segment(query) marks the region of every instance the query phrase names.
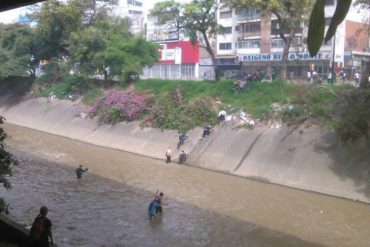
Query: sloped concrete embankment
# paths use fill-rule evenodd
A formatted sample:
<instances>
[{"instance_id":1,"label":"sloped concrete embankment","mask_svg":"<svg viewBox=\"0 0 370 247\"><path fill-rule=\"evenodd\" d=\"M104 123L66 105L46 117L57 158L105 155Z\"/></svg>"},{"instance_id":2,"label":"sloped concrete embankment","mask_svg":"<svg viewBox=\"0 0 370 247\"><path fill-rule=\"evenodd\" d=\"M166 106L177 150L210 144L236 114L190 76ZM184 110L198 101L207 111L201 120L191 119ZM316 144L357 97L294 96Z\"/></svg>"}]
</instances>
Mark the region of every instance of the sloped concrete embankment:
<instances>
[{"instance_id":1,"label":"sloped concrete embankment","mask_svg":"<svg viewBox=\"0 0 370 247\"><path fill-rule=\"evenodd\" d=\"M29 231L27 230L22 226L11 220L5 216L4 215L0 215L0 246L10 246L27 247L31 245L31 240L29 235Z\"/></svg>"},{"instance_id":2,"label":"sloped concrete embankment","mask_svg":"<svg viewBox=\"0 0 370 247\"><path fill-rule=\"evenodd\" d=\"M188 133L190 138L181 149L190 154L188 163L192 165L278 184L366 202L370 202L370 185L369 181L370 151L365 147L353 146L345 147L338 145L334 134L317 126L301 127L296 129L282 128L256 128L252 130L237 129L229 122L215 128L210 137L200 141L202 130L198 128ZM107 125L97 126L96 120L82 119L77 115L80 111L76 105L67 101L54 100L50 102L43 98L38 98L20 102L16 105L0 107L0 115L4 115L10 123L106 147L118 149L163 160L165 151L170 146L174 152L176 158L180 150L175 150L178 139L176 131L162 131L157 129L147 128L143 129L139 127L137 122L129 123L123 123L112 126Z\"/></svg>"}]
</instances>

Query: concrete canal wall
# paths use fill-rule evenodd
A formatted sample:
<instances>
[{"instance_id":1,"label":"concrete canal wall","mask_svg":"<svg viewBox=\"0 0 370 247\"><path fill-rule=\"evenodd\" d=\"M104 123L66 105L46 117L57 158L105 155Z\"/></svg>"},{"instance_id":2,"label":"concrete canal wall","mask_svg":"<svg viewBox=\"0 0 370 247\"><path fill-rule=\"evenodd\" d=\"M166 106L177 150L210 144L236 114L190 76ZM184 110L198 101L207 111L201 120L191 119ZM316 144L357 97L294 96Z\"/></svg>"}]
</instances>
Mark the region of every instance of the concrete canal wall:
<instances>
[{"instance_id":1,"label":"concrete canal wall","mask_svg":"<svg viewBox=\"0 0 370 247\"><path fill-rule=\"evenodd\" d=\"M364 146L345 146L339 145L334 134L327 130L314 125L295 128L278 128L268 127L251 129L237 129L231 121L216 127L209 138L200 141L202 129L198 128L188 132L190 138L181 149L190 155L188 164L208 169L215 170L268 182L366 202L370 203L370 150ZM49 101L43 97L21 101L11 105L2 102L0 106L0 115L6 116L7 122L105 147L117 149L163 160L165 151L170 146L174 152L173 157L177 157L180 150L175 150L178 139L176 131L162 131L158 129L148 128L142 129L137 122L123 123L112 126L108 125L98 126L96 119L83 119L80 115L81 109L70 101L56 100Z\"/></svg>"},{"instance_id":2,"label":"concrete canal wall","mask_svg":"<svg viewBox=\"0 0 370 247\"><path fill-rule=\"evenodd\" d=\"M31 241L29 235L29 231L22 226L11 220L5 216L0 214L0 246L8 246L29 247L31 243Z\"/></svg>"}]
</instances>

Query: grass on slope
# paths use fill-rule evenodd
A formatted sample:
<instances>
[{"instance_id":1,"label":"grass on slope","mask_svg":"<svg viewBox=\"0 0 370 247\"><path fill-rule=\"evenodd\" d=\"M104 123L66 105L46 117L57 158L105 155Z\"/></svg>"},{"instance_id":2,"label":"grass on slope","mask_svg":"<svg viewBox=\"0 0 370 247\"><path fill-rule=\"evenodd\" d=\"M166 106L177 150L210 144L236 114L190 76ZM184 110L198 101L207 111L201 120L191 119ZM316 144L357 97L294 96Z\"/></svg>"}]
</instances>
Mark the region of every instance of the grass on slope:
<instances>
[{"instance_id":1,"label":"grass on slope","mask_svg":"<svg viewBox=\"0 0 370 247\"><path fill-rule=\"evenodd\" d=\"M193 100L199 98L210 98L221 101L224 105L230 105L230 109L242 109L255 117L260 118L270 110L272 103L289 104L293 105L297 112L297 116L308 114L312 117L322 119L329 119L333 103L341 91L348 89L351 86L323 85L312 85L300 84L300 85L277 81L271 83L257 82L245 88L241 94L236 93L232 90L233 80L207 81L195 81L167 80L151 79L138 81L134 89L140 92L152 92L157 96L162 96L179 88L183 92L184 96L187 100Z\"/></svg>"}]
</instances>

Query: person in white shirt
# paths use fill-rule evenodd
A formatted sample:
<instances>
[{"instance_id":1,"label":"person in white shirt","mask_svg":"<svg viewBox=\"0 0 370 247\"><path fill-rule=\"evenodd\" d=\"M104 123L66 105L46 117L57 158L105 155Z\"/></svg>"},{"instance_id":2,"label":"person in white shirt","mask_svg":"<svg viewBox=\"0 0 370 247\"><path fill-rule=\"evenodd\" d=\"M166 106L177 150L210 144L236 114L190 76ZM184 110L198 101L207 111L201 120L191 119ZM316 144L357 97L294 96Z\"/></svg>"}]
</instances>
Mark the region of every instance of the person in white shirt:
<instances>
[{"instance_id":1,"label":"person in white shirt","mask_svg":"<svg viewBox=\"0 0 370 247\"><path fill-rule=\"evenodd\" d=\"M171 149L169 146L168 149L167 149L165 154L166 158L166 163L171 163Z\"/></svg>"},{"instance_id":2,"label":"person in white shirt","mask_svg":"<svg viewBox=\"0 0 370 247\"><path fill-rule=\"evenodd\" d=\"M355 82L357 86L358 86L360 82L360 78L361 76L359 72L358 71L356 72L354 78L355 76Z\"/></svg>"},{"instance_id":3,"label":"person in white shirt","mask_svg":"<svg viewBox=\"0 0 370 247\"><path fill-rule=\"evenodd\" d=\"M307 82L311 82L312 74L311 76L311 71L308 71L307 74Z\"/></svg>"}]
</instances>

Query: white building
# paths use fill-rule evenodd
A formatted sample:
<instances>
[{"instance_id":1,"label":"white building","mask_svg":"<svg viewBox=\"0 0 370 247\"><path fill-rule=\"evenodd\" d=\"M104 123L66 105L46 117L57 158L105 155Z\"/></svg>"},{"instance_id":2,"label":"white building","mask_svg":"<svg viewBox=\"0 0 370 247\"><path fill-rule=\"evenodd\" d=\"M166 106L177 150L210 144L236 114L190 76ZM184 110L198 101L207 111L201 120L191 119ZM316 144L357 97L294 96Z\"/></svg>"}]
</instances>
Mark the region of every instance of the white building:
<instances>
[{"instance_id":1,"label":"white building","mask_svg":"<svg viewBox=\"0 0 370 247\"><path fill-rule=\"evenodd\" d=\"M224 33L217 36L217 53L218 63L225 76L232 76L241 72L242 74L250 73L256 69L263 69L268 72L274 69L278 70L284 45L283 40L278 36L279 24L274 16L261 18L260 14L252 9L242 9L234 10L222 5L217 12L218 23L224 27ZM359 65L358 59L366 59L370 58L370 53L366 53L366 50L369 46L369 35L365 32L358 31L363 28L363 19L368 17L369 13L365 13L359 9L352 6L346 18L338 28L335 38L335 68L351 70L350 75ZM331 66L333 48L333 44L332 40L322 46L318 54L315 58L310 58L304 41L307 34L307 27L302 24L301 28L296 34L290 49L288 69L288 74L296 78L305 76L307 70L313 69L317 71L322 77L326 77ZM325 0L326 29L327 29L335 9L336 0ZM362 54L359 58L355 55L360 53Z\"/></svg>"},{"instance_id":2,"label":"white building","mask_svg":"<svg viewBox=\"0 0 370 247\"><path fill-rule=\"evenodd\" d=\"M132 23L131 30L132 32L136 34L145 33L145 26L147 21L148 9L147 4L148 6L148 1L146 0L120 0L119 3L119 7L115 9L114 8L114 13L122 17L128 17L130 18Z\"/></svg>"}]
</instances>

